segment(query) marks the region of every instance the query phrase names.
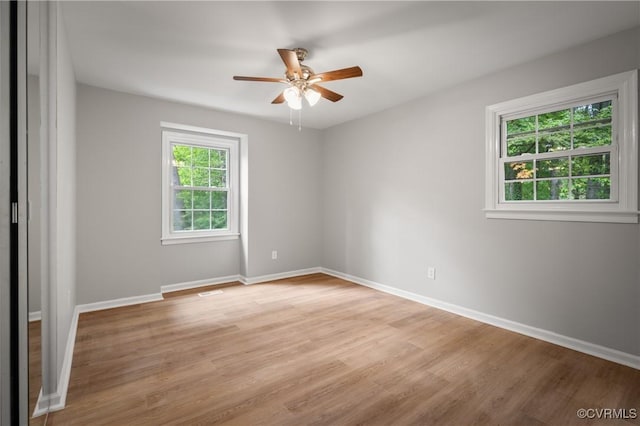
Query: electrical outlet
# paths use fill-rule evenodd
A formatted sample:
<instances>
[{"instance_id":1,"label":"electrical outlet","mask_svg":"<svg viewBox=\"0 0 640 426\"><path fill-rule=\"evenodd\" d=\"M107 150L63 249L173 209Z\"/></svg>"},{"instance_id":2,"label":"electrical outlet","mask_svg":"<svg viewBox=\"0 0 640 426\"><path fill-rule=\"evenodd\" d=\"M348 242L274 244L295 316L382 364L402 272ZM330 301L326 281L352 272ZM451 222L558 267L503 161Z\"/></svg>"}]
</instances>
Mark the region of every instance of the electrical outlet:
<instances>
[{"instance_id":1,"label":"electrical outlet","mask_svg":"<svg viewBox=\"0 0 640 426\"><path fill-rule=\"evenodd\" d=\"M427 272L427 277L430 279L435 280L435 267L428 267Z\"/></svg>"},{"instance_id":2,"label":"electrical outlet","mask_svg":"<svg viewBox=\"0 0 640 426\"><path fill-rule=\"evenodd\" d=\"M273 260L277 260L278 256L278 254L277 250L272 250L271 255L271 259Z\"/></svg>"}]
</instances>

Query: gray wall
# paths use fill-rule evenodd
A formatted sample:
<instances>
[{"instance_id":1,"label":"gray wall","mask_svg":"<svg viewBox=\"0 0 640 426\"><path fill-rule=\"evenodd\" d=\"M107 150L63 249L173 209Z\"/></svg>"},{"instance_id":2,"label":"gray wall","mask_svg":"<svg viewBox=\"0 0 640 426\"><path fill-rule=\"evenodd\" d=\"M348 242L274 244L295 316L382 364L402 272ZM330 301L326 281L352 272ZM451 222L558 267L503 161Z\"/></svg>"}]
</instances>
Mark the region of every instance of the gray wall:
<instances>
[{"instance_id":1,"label":"gray wall","mask_svg":"<svg viewBox=\"0 0 640 426\"><path fill-rule=\"evenodd\" d=\"M251 277L318 266L322 266L479 311L634 354L640 354L640 233L636 225L493 220L484 219L484 110L487 105L640 67L640 30L636 29L490 75L393 109L320 132L267 122L258 119L78 84L77 149L77 257L78 304L157 293L162 285L240 274ZM248 134L248 205L243 206L246 217L242 240L166 246L160 244L161 199L160 120ZM428 265L438 268L435 282L425 278ZM274 248L280 253L277 262L269 257Z\"/></svg>"},{"instance_id":2,"label":"gray wall","mask_svg":"<svg viewBox=\"0 0 640 426\"><path fill-rule=\"evenodd\" d=\"M320 242L320 132L306 129L299 133L297 128L256 119L157 99L121 93L80 84L78 88L77 167L78 179L77 234L78 256L78 300L79 304L157 293L162 285L173 284L239 274L251 277L317 266L321 253ZM246 247L239 240L162 246L160 242L161 230L161 121L165 121L248 134L248 196L250 207L242 206L244 213L248 214L243 231ZM271 249L278 249L279 260L271 261Z\"/></svg>"},{"instance_id":3,"label":"gray wall","mask_svg":"<svg viewBox=\"0 0 640 426\"><path fill-rule=\"evenodd\" d=\"M493 74L393 109L329 129L324 133L323 156L323 266L404 290L640 356L640 234L638 225L559 222L489 220L484 218L484 118L487 105L640 67L640 29L636 29ZM435 282L426 278L428 265L437 267Z\"/></svg>"},{"instance_id":4,"label":"gray wall","mask_svg":"<svg viewBox=\"0 0 640 426\"><path fill-rule=\"evenodd\" d=\"M76 91L75 76L68 47L67 38L60 6L56 3L57 19L57 54L56 61L57 95L56 102L57 150L54 155L56 156L56 203L55 220L56 250L55 257L56 289L58 374L61 370L72 318L76 302Z\"/></svg>"}]
</instances>

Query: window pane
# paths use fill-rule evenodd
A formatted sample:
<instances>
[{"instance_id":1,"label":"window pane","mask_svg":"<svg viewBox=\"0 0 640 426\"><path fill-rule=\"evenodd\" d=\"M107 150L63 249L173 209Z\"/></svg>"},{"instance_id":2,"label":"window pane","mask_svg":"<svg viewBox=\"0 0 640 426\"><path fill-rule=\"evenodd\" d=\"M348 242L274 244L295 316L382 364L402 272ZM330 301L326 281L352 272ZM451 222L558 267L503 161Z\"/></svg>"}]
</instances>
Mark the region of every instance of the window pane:
<instances>
[{"instance_id":1,"label":"window pane","mask_svg":"<svg viewBox=\"0 0 640 426\"><path fill-rule=\"evenodd\" d=\"M512 162L504 164L505 174L505 180L527 179L531 179L534 177L533 168L533 161L526 161L522 162Z\"/></svg>"},{"instance_id":2,"label":"window pane","mask_svg":"<svg viewBox=\"0 0 640 426\"><path fill-rule=\"evenodd\" d=\"M216 168L226 168L227 166L227 155L228 151L224 150L211 150L211 166L209 167Z\"/></svg>"},{"instance_id":3,"label":"window pane","mask_svg":"<svg viewBox=\"0 0 640 426\"><path fill-rule=\"evenodd\" d=\"M536 123L535 116L531 116L513 120L507 121L507 135L510 136L523 133L535 133L536 128L535 127Z\"/></svg>"},{"instance_id":4,"label":"window pane","mask_svg":"<svg viewBox=\"0 0 640 426\"><path fill-rule=\"evenodd\" d=\"M213 211L212 214L212 229L226 229L227 227L227 211Z\"/></svg>"},{"instance_id":5,"label":"window pane","mask_svg":"<svg viewBox=\"0 0 640 426\"><path fill-rule=\"evenodd\" d=\"M562 157L560 158L551 159L545 160L539 160L536 162L537 168L536 176L539 178L560 177L564 177L569 175L569 157Z\"/></svg>"},{"instance_id":6,"label":"window pane","mask_svg":"<svg viewBox=\"0 0 640 426\"><path fill-rule=\"evenodd\" d=\"M191 186L191 179L192 173L190 167L173 167L172 174L172 180L174 185L179 186Z\"/></svg>"},{"instance_id":7,"label":"window pane","mask_svg":"<svg viewBox=\"0 0 640 426\"><path fill-rule=\"evenodd\" d=\"M193 211L193 230L206 230L210 229L210 211Z\"/></svg>"},{"instance_id":8,"label":"window pane","mask_svg":"<svg viewBox=\"0 0 640 426\"><path fill-rule=\"evenodd\" d=\"M574 123L579 123L591 121L608 119L610 122L612 111L612 103L609 99L609 101L594 103L576 107L574 109Z\"/></svg>"},{"instance_id":9,"label":"window pane","mask_svg":"<svg viewBox=\"0 0 640 426\"><path fill-rule=\"evenodd\" d=\"M610 173L610 154L608 153L584 156L576 156L572 158L572 175L575 176L600 175Z\"/></svg>"},{"instance_id":10,"label":"window pane","mask_svg":"<svg viewBox=\"0 0 640 426\"><path fill-rule=\"evenodd\" d=\"M192 190L178 190L174 192L173 202L172 205L173 209L181 210L192 209Z\"/></svg>"},{"instance_id":11,"label":"window pane","mask_svg":"<svg viewBox=\"0 0 640 426\"><path fill-rule=\"evenodd\" d=\"M210 201L211 193L208 191L193 191L193 209L203 209L210 210Z\"/></svg>"},{"instance_id":12,"label":"window pane","mask_svg":"<svg viewBox=\"0 0 640 426\"><path fill-rule=\"evenodd\" d=\"M209 168L209 148L193 147L192 154L193 161L193 165L197 167L202 167Z\"/></svg>"},{"instance_id":13,"label":"window pane","mask_svg":"<svg viewBox=\"0 0 640 426\"><path fill-rule=\"evenodd\" d=\"M204 187L209 187L209 168L195 168L192 170L193 182L193 186Z\"/></svg>"},{"instance_id":14,"label":"window pane","mask_svg":"<svg viewBox=\"0 0 640 426\"><path fill-rule=\"evenodd\" d=\"M541 114L538 117L538 129L549 129L568 130L570 125L571 119L571 109L566 109L564 110L557 111Z\"/></svg>"},{"instance_id":15,"label":"window pane","mask_svg":"<svg viewBox=\"0 0 640 426\"><path fill-rule=\"evenodd\" d=\"M558 132L544 132L539 135L539 153L548 152L553 152L562 150L566 150L571 148L571 133L568 131L562 131Z\"/></svg>"},{"instance_id":16,"label":"window pane","mask_svg":"<svg viewBox=\"0 0 640 426\"><path fill-rule=\"evenodd\" d=\"M595 127L586 127L582 128L576 127L574 131L574 148L601 146L611 145L612 137L611 125L599 125Z\"/></svg>"},{"instance_id":17,"label":"window pane","mask_svg":"<svg viewBox=\"0 0 640 426\"><path fill-rule=\"evenodd\" d=\"M599 177L597 178L578 178L572 180L572 199L610 199L610 177Z\"/></svg>"},{"instance_id":18,"label":"window pane","mask_svg":"<svg viewBox=\"0 0 640 426\"><path fill-rule=\"evenodd\" d=\"M187 211L173 210L173 231L192 230L192 211Z\"/></svg>"},{"instance_id":19,"label":"window pane","mask_svg":"<svg viewBox=\"0 0 640 426\"><path fill-rule=\"evenodd\" d=\"M531 135L523 137L511 138L507 138L507 156L517 156L526 153L535 153L536 146L535 135Z\"/></svg>"},{"instance_id":20,"label":"window pane","mask_svg":"<svg viewBox=\"0 0 640 426\"><path fill-rule=\"evenodd\" d=\"M191 147L183 145L172 145L173 163L174 166L182 166L191 167Z\"/></svg>"},{"instance_id":21,"label":"window pane","mask_svg":"<svg viewBox=\"0 0 640 426\"><path fill-rule=\"evenodd\" d=\"M523 182L519 182L511 182L505 183L505 201L512 201L533 200L534 189L532 181Z\"/></svg>"},{"instance_id":22,"label":"window pane","mask_svg":"<svg viewBox=\"0 0 640 426\"><path fill-rule=\"evenodd\" d=\"M211 187L220 188L224 188L227 186L226 179L226 170L211 170L211 181L210 185Z\"/></svg>"},{"instance_id":23,"label":"window pane","mask_svg":"<svg viewBox=\"0 0 640 426\"><path fill-rule=\"evenodd\" d=\"M537 200L552 200L569 199L569 179L553 179L549 180L536 181Z\"/></svg>"},{"instance_id":24,"label":"window pane","mask_svg":"<svg viewBox=\"0 0 640 426\"><path fill-rule=\"evenodd\" d=\"M225 191L215 191L211 193L212 200L212 204L211 208L214 209L227 209L227 192Z\"/></svg>"}]
</instances>

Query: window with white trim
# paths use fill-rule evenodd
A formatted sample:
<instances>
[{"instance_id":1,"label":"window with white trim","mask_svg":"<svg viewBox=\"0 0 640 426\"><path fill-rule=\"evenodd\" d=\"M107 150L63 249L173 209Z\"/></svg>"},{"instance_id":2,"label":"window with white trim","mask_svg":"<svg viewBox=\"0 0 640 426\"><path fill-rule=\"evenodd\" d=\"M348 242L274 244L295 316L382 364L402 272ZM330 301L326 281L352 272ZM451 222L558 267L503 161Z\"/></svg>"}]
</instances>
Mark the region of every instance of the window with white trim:
<instances>
[{"instance_id":1,"label":"window with white trim","mask_svg":"<svg viewBox=\"0 0 640 426\"><path fill-rule=\"evenodd\" d=\"M638 223L637 201L638 182L637 167L637 127L638 123L637 70L487 107L486 170L486 216L492 218Z\"/></svg>"},{"instance_id":2,"label":"window with white trim","mask_svg":"<svg viewBox=\"0 0 640 426\"><path fill-rule=\"evenodd\" d=\"M163 162L162 243L167 244L210 241L237 238L239 234L239 144L244 135L196 127L161 122Z\"/></svg>"}]
</instances>

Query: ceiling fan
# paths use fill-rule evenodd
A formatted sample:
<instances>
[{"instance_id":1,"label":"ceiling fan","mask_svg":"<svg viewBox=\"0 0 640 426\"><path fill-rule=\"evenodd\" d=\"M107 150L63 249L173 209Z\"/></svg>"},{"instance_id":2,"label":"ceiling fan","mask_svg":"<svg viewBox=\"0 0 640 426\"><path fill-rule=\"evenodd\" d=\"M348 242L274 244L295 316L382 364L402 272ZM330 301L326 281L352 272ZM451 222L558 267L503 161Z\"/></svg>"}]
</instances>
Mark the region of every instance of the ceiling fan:
<instances>
[{"instance_id":1,"label":"ceiling fan","mask_svg":"<svg viewBox=\"0 0 640 426\"><path fill-rule=\"evenodd\" d=\"M363 76L361 68L357 66L320 73L316 73L308 66L302 63L308 54L307 50L303 48L294 49L277 49L286 67L284 78L234 76L233 79L242 81L275 82L283 83L289 86L273 100L271 104L280 104L286 102L291 109L300 110L302 106L302 97L304 97L311 106L315 105L321 97L337 103L343 96L319 85L318 83Z\"/></svg>"}]
</instances>

